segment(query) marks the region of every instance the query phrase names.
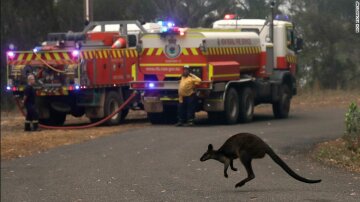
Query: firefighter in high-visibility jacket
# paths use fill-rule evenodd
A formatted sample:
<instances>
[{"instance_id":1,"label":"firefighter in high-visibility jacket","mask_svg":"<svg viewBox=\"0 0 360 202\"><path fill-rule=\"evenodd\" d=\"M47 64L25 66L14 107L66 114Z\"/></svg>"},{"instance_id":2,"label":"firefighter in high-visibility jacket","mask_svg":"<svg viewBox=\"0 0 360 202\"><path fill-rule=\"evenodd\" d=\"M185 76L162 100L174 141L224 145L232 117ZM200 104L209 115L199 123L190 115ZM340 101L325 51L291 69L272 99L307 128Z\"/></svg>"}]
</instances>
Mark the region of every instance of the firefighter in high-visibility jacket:
<instances>
[{"instance_id":1,"label":"firefighter in high-visibility jacket","mask_svg":"<svg viewBox=\"0 0 360 202\"><path fill-rule=\"evenodd\" d=\"M35 99L36 93L33 87L33 86L35 83L35 79L34 75L30 74L29 74L27 78L27 85L25 88L24 92L24 96L23 103L26 109L26 113L25 126L24 130L27 131L35 131L39 130L38 127L38 114L35 108ZM33 129L31 129L31 124L33 125Z\"/></svg>"},{"instance_id":2,"label":"firefighter in high-visibility jacket","mask_svg":"<svg viewBox=\"0 0 360 202\"><path fill-rule=\"evenodd\" d=\"M183 69L183 73L180 82L178 92L179 96L178 117L178 122L175 126L182 126L186 123L189 127L194 125L195 112L196 108L196 103L197 99L195 91L195 86L200 84L201 80L200 78L195 75L190 73L190 67L186 64Z\"/></svg>"}]
</instances>

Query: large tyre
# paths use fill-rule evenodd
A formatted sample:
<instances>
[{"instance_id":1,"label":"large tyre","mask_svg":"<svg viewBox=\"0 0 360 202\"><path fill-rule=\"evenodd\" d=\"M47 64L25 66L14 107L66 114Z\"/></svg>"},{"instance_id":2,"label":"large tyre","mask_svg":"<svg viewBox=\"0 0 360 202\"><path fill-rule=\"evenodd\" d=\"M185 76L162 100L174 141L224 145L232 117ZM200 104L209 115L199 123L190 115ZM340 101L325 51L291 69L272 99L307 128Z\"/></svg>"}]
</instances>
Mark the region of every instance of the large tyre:
<instances>
[{"instance_id":1,"label":"large tyre","mask_svg":"<svg viewBox=\"0 0 360 202\"><path fill-rule=\"evenodd\" d=\"M224 124L222 123L229 124L233 124L237 123L239 115L239 97L237 92L234 88L230 88L226 93L226 97L224 105L224 109L225 108L223 112L208 112L208 118L211 123L218 124Z\"/></svg>"},{"instance_id":2,"label":"large tyre","mask_svg":"<svg viewBox=\"0 0 360 202\"><path fill-rule=\"evenodd\" d=\"M279 101L275 102L272 105L274 117L280 119L287 118L289 114L290 108L291 98L291 94L289 86L285 84L282 84L280 87L280 97Z\"/></svg>"},{"instance_id":3,"label":"large tyre","mask_svg":"<svg viewBox=\"0 0 360 202\"><path fill-rule=\"evenodd\" d=\"M252 91L251 88L247 87L242 89L241 88L240 99L240 107L239 118L239 122L244 123L246 123L252 121L253 117L254 109L254 96Z\"/></svg>"},{"instance_id":4,"label":"large tyre","mask_svg":"<svg viewBox=\"0 0 360 202\"><path fill-rule=\"evenodd\" d=\"M66 113L60 112L55 110L51 108L50 109L50 117L46 119L39 119L39 123L41 124L53 126L59 126L63 125L66 119Z\"/></svg>"},{"instance_id":5,"label":"large tyre","mask_svg":"<svg viewBox=\"0 0 360 202\"><path fill-rule=\"evenodd\" d=\"M234 88L230 88L226 93L225 105L224 108L225 108L224 115L224 120L226 124L233 124L237 123L239 115L239 97L237 92Z\"/></svg>"},{"instance_id":6,"label":"large tyre","mask_svg":"<svg viewBox=\"0 0 360 202\"><path fill-rule=\"evenodd\" d=\"M109 116L111 114L119 108L123 101L120 97L119 93L118 93L114 91L111 91L106 94L106 96L104 106L104 113L105 117ZM120 123L121 121L122 112L121 111L117 114L116 114L107 121L104 123L107 125L116 125Z\"/></svg>"}]
</instances>

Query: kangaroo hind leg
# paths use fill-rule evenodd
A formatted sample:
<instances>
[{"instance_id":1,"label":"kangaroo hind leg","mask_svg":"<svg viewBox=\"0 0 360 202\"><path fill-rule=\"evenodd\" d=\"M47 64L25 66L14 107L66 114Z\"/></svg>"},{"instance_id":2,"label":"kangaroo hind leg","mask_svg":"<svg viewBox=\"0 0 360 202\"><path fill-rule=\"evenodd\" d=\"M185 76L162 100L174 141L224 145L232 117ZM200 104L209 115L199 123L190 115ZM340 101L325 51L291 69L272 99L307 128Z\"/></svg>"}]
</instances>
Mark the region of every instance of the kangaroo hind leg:
<instances>
[{"instance_id":1,"label":"kangaroo hind leg","mask_svg":"<svg viewBox=\"0 0 360 202\"><path fill-rule=\"evenodd\" d=\"M230 163L230 167L233 171L237 171L237 167L236 169L233 165L233 160L231 159Z\"/></svg>"},{"instance_id":2,"label":"kangaroo hind leg","mask_svg":"<svg viewBox=\"0 0 360 202\"><path fill-rule=\"evenodd\" d=\"M237 183L235 187L240 187L242 186L249 181L255 178L254 171L253 173L252 164L251 166L252 159L250 155L246 153L245 153L241 155L240 159L246 170L248 175L248 177L244 179L238 183Z\"/></svg>"}]
</instances>

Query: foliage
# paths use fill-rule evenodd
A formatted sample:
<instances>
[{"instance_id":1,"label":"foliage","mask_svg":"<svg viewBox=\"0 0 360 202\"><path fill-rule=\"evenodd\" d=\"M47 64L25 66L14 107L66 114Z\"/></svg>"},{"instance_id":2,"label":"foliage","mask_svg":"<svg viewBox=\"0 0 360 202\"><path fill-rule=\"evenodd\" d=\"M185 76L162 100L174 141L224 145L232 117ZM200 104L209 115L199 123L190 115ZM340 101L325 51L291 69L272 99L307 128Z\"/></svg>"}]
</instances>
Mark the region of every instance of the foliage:
<instances>
[{"instance_id":1,"label":"foliage","mask_svg":"<svg viewBox=\"0 0 360 202\"><path fill-rule=\"evenodd\" d=\"M338 0L334 1L324 0L304 0L300 1L290 0L292 6L290 10L294 17L297 27L298 34L303 36L305 43L304 50L300 56L300 73L310 87L319 87L322 89L353 89L360 86L360 58L358 57L360 54L360 35L355 33L354 0Z\"/></svg>"},{"instance_id":2,"label":"foliage","mask_svg":"<svg viewBox=\"0 0 360 202\"><path fill-rule=\"evenodd\" d=\"M345 124L346 128L345 132L344 137L348 145L348 148L354 151L359 151L360 153L360 110L355 102L351 103L345 116Z\"/></svg>"}]
</instances>

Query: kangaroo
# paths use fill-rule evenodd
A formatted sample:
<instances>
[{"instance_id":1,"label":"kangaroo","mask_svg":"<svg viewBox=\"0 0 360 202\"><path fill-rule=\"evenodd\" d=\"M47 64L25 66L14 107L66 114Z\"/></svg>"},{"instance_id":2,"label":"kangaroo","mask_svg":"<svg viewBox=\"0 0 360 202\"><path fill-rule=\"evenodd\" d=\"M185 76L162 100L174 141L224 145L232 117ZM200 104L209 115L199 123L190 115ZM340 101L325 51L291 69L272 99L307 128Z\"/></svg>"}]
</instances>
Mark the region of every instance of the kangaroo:
<instances>
[{"instance_id":1,"label":"kangaroo","mask_svg":"<svg viewBox=\"0 0 360 202\"><path fill-rule=\"evenodd\" d=\"M292 177L302 182L309 183L318 183L322 180L313 180L307 179L298 175L271 149L269 145L262 140L262 139L255 135L247 133L239 133L229 138L218 150L214 150L212 144L208 144L208 149L199 160L203 162L207 160L212 159L216 160L224 164L224 175L227 179L228 175L227 172L229 166L234 171L238 171L233 165L233 160L239 158L242 163L247 171L248 177L237 183L235 187L240 187L251 180L255 178L251 163L252 159L256 159L263 158L267 154L282 168Z\"/></svg>"}]
</instances>

